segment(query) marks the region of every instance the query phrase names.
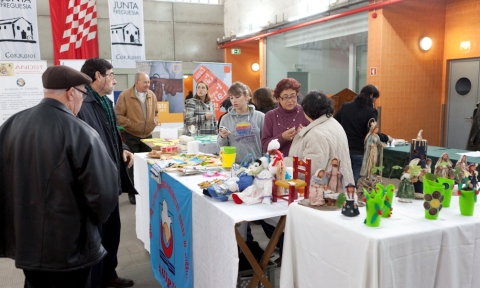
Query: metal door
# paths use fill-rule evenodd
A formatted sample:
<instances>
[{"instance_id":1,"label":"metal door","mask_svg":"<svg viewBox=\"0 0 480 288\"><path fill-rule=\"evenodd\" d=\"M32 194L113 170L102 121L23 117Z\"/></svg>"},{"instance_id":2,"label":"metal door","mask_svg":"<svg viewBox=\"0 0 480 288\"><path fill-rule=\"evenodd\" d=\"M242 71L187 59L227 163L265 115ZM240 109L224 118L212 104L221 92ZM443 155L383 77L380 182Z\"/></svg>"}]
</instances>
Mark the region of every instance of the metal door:
<instances>
[{"instance_id":1,"label":"metal door","mask_svg":"<svg viewBox=\"0 0 480 288\"><path fill-rule=\"evenodd\" d=\"M479 100L478 92L480 68L480 60L470 60L464 61L461 60L457 61L451 61L450 68L448 103L447 130L446 144L447 148L465 149L469 133L472 123L472 115L476 104Z\"/></svg>"}]
</instances>

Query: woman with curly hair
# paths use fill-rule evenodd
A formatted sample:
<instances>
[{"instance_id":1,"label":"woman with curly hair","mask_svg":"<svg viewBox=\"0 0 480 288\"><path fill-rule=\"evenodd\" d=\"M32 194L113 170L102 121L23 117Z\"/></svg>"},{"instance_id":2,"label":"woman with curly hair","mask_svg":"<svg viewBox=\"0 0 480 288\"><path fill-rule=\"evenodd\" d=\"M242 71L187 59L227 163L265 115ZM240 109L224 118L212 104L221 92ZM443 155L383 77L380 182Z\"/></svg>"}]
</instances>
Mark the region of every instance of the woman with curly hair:
<instances>
[{"instance_id":1,"label":"woman with curly hair","mask_svg":"<svg viewBox=\"0 0 480 288\"><path fill-rule=\"evenodd\" d=\"M324 94L316 90L308 93L301 103L306 119L311 122L309 125L300 130L294 138L290 149L289 156L297 156L301 159L311 158L311 171L316 171L319 169L325 169L330 159L337 158L343 169L343 175L345 183L353 183L354 179L351 167L347 137L343 128L333 117L333 101Z\"/></svg>"},{"instance_id":2,"label":"woman with curly hair","mask_svg":"<svg viewBox=\"0 0 480 288\"><path fill-rule=\"evenodd\" d=\"M298 104L298 100L300 88L300 83L292 78L284 78L277 83L275 90L274 88L273 96L278 102L278 107L266 113L261 142L262 142L263 151L267 152L268 145L273 139L278 139L280 146L280 152L282 152L284 156L287 156L294 137L302 127L308 125L309 121L305 118L302 107Z\"/></svg>"}]
</instances>

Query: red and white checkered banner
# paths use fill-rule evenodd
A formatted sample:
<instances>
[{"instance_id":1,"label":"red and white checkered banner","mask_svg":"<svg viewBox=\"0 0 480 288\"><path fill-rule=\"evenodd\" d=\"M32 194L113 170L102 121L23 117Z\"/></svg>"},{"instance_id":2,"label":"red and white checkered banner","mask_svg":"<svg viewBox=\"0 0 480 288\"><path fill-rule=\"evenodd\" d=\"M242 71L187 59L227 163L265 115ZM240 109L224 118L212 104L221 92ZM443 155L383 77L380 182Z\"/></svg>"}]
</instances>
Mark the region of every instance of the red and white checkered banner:
<instances>
[{"instance_id":1,"label":"red and white checkered banner","mask_svg":"<svg viewBox=\"0 0 480 288\"><path fill-rule=\"evenodd\" d=\"M36 1L8 1L0 0L0 60L12 61L15 60L40 60L40 54L38 38L37 10L36 5Z\"/></svg>"},{"instance_id":2,"label":"red and white checkered banner","mask_svg":"<svg viewBox=\"0 0 480 288\"><path fill-rule=\"evenodd\" d=\"M54 52L55 65L59 65L59 59L86 59L94 57L99 57L98 48L98 36L96 4L96 0L72 0L66 1L50 0L50 9L52 28Z\"/></svg>"},{"instance_id":3,"label":"red and white checkered banner","mask_svg":"<svg viewBox=\"0 0 480 288\"><path fill-rule=\"evenodd\" d=\"M108 4L110 23L111 46L112 58L112 63L115 68L136 68L136 61L145 60L144 18L143 17L143 0L109 0Z\"/></svg>"}]
</instances>

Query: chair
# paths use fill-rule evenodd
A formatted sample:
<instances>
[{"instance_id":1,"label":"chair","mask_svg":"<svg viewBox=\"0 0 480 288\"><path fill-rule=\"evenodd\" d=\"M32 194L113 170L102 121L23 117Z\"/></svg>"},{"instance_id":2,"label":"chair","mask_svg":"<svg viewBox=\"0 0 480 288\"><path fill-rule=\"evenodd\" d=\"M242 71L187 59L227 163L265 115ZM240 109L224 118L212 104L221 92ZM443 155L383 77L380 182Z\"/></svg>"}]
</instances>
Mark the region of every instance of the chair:
<instances>
[{"instance_id":1,"label":"chair","mask_svg":"<svg viewBox=\"0 0 480 288\"><path fill-rule=\"evenodd\" d=\"M298 160L298 156L293 156L293 179L285 180L273 180L274 182L272 186L272 201L276 203L278 199L282 199L286 201L290 204L296 199L298 198L298 188L304 188L304 199L309 199L309 190L311 175L311 159L307 158L304 162L303 160ZM289 190L288 195L277 195L277 186L282 187ZM305 180L298 179L298 174L300 173L305 175Z\"/></svg>"}]
</instances>

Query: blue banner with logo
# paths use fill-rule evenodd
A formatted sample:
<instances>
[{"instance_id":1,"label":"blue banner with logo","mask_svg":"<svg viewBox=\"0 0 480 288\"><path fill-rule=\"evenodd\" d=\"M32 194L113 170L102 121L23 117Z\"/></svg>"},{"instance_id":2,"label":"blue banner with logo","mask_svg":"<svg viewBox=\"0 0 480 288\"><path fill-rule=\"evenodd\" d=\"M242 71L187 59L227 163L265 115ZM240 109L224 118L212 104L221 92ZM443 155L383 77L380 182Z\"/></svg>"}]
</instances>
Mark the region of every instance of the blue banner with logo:
<instances>
[{"instance_id":1,"label":"blue banner with logo","mask_svg":"<svg viewBox=\"0 0 480 288\"><path fill-rule=\"evenodd\" d=\"M154 276L158 280L162 287L193 287L192 236L192 192L183 185L166 173L161 173L161 181L154 175L158 173L151 173L149 179L150 205L150 242L151 264ZM149 171L151 171L152 165L148 163Z\"/></svg>"}]
</instances>

